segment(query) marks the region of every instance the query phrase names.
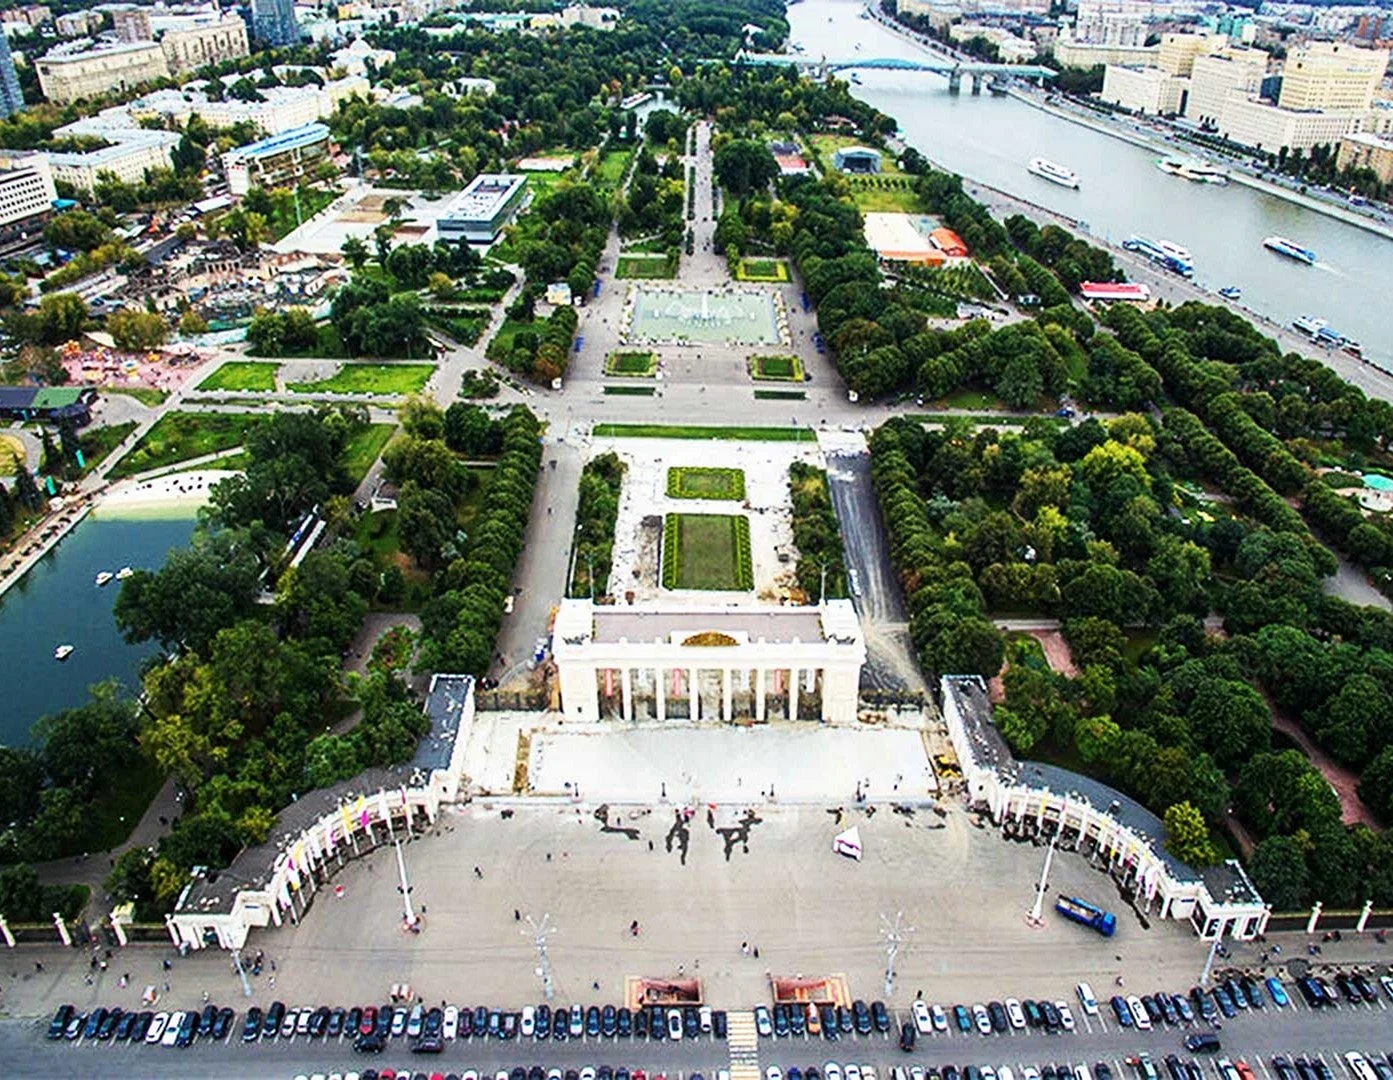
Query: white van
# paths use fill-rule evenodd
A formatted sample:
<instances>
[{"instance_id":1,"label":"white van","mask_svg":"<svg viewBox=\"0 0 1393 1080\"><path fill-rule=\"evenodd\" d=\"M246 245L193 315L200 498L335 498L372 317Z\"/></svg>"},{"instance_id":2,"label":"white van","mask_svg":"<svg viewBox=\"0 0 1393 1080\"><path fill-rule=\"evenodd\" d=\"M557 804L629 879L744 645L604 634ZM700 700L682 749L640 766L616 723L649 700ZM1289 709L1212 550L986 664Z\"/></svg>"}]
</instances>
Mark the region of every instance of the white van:
<instances>
[{"instance_id":1,"label":"white van","mask_svg":"<svg viewBox=\"0 0 1393 1080\"><path fill-rule=\"evenodd\" d=\"M1080 982L1076 988L1076 993L1084 1013L1088 1015L1098 1015L1099 1011L1098 1002L1090 985L1086 982Z\"/></svg>"}]
</instances>

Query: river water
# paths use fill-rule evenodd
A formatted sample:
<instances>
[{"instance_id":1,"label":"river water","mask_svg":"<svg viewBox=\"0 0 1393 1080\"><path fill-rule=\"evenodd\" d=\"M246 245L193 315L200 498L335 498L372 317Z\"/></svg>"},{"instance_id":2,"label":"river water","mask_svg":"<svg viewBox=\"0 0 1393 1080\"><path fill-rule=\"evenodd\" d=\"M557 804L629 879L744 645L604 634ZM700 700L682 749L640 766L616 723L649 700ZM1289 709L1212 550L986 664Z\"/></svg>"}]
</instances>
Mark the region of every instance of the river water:
<instances>
[{"instance_id":1,"label":"river water","mask_svg":"<svg viewBox=\"0 0 1393 1080\"><path fill-rule=\"evenodd\" d=\"M1225 187L1192 183L1156 170L1157 153L1049 114L1013 98L971 95L965 78L961 95L949 95L945 77L927 73L862 71L854 94L897 120L905 140L938 165L1086 223L1091 232L1117 244L1135 233L1179 243L1193 253L1196 283L1215 289L1230 284L1243 288L1243 304L1283 324L1300 314L1314 314L1362 344L1366 358L1393 366L1393 326L1377 297L1393 295L1393 241L1286 201L1233 183ZM922 49L861 15L860 0L806 0L787 9L792 39L811 57L919 57ZM1037 155L1068 166L1079 175L1081 188L1071 191L1027 173L1027 161ZM1319 263L1310 268L1264 250L1261 240L1271 234L1283 235L1317 252Z\"/></svg>"},{"instance_id":2,"label":"river water","mask_svg":"<svg viewBox=\"0 0 1393 1080\"><path fill-rule=\"evenodd\" d=\"M138 516L99 510L86 518L0 599L0 655L6 675L4 699L0 706L0 745L25 745L33 722L45 715L84 703L90 684L116 676L130 692L138 689L141 662L157 649L153 644L127 645L118 633L112 612L120 586L116 580L101 588L95 585L96 574L125 567L158 569L170 549L187 545L196 523L187 507L160 512L142 511ZM65 643L76 646L71 656L63 663L53 660L54 648Z\"/></svg>"}]
</instances>

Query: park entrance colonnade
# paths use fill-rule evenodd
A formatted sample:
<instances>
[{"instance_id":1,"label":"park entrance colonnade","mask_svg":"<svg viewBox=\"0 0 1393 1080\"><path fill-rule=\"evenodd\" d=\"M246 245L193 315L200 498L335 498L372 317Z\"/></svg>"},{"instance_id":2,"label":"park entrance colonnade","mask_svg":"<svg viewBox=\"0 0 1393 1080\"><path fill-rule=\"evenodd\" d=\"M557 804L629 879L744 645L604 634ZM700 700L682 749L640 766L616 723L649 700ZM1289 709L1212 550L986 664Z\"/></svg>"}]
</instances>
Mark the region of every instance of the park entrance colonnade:
<instances>
[{"instance_id":1,"label":"park entrance colonnade","mask_svg":"<svg viewBox=\"0 0 1393 1080\"><path fill-rule=\"evenodd\" d=\"M747 722L798 719L836 723L853 723L857 715L860 673L867 652L851 601L833 600L816 607L735 607L679 608L664 605L622 606L595 605L584 599L563 600L554 628L552 652L558 669L563 716L569 721L594 722L604 719L665 722L669 720Z\"/></svg>"}]
</instances>

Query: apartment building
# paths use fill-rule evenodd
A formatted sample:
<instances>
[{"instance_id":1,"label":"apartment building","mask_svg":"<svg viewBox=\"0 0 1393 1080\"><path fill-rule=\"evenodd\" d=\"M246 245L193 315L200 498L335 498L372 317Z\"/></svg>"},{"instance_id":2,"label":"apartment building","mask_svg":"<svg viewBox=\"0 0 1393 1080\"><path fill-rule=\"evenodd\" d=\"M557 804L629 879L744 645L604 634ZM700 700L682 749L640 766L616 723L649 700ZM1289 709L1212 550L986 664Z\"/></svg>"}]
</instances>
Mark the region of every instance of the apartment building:
<instances>
[{"instance_id":1,"label":"apartment building","mask_svg":"<svg viewBox=\"0 0 1393 1080\"><path fill-rule=\"evenodd\" d=\"M250 55L246 23L235 15L229 15L213 21L165 31L159 40L171 73L178 73L225 60Z\"/></svg>"},{"instance_id":2,"label":"apartment building","mask_svg":"<svg viewBox=\"0 0 1393 1080\"><path fill-rule=\"evenodd\" d=\"M170 73L164 52L158 44L150 41L70 50L59 46L34 62L41 89L46 99L57 104L65 104L112 90L125 91L155 79L168 77Z\"/></svg>"},{"instance_id":3,"label":"apartment building","mask_svg":"<svg viewBox=\"0 0 1393 1080\"><path fill-rule=\"evenodd\" d=\"M1368 110L1388 65L1389 51L1385 49L1370 49L1339 42L1313 42L1289 53L1282 74L1282 89L1277 103L1284 108L1298 110Z\"/></svg>"},{"instance_id":4,"label":"apartment building","mask_svg":"<svg viewBox=\"0 0 1393 1080\"><path fill-rule=\"evenodd\" d=\"M51 211L57 195L47 155L41 152L0 150L0 229L38 217Z\"/></svg>"}]
</instances>

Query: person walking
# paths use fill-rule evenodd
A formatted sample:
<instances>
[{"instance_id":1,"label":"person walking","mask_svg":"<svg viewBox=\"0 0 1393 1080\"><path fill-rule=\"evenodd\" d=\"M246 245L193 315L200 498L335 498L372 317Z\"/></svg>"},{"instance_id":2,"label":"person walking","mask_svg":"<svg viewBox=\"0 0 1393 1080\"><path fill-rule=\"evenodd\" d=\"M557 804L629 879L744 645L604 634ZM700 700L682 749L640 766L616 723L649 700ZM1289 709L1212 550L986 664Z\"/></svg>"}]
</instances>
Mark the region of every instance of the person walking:
<instances>
[{"instance_id":1,"label":"person walking","mask_svg":"<svg viewBox=\"0 0 1393 1080\"><path fill-rule=\"evenodd\" d=\"M480 867L476 865L474 868L474 872L476 879L481 880L483 879L482 871Z\"/></svg>"}]
</instances>

